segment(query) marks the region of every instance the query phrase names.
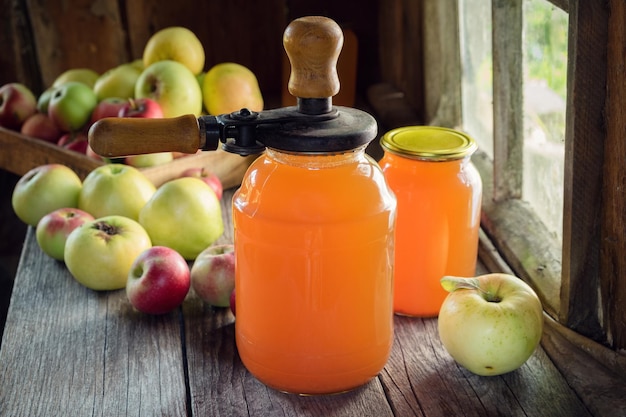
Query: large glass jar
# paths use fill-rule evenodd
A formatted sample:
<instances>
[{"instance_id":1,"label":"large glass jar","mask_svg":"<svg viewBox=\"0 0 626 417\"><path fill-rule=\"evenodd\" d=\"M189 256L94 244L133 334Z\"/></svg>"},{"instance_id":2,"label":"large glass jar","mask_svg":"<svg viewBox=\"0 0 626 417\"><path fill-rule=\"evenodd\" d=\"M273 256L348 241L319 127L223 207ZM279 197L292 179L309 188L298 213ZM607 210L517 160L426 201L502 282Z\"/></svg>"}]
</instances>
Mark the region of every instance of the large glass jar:
<instances>
[{"instance_id":1,"label":"large glass jar","mask_svg":"<svg viewBox=\"0 0 626 417\"><path fill-rule=\"evenodd\" d=\"M477 254L482 192L481 178L469 159L477 147L472 138L460 132L446 128L426 126L412 126L395 129L386 133L380 141L385 154L379 162L389 185L397 197L397 219L395 244L394 287L394 311L398 314L423 317L436 316L447 293L440 285L440 279L446 275L469 277L475 275Z\"/></svg>"},{"instance_id":2,"label":"large glass jar","mask_svg":"<svg viewBox=\"0 0 626 417\"><path fill-rule=\"evenodd\" d=\"M233 214L236 254L236 342L241 359L249 371L265 384L278 390L301 394L322 394L342 392L363 385L382 370L389 356L393 337L392 267L396 200L388 188L380 167L364 151L364 146L355 150L333 154L289 153L270 148L251 165L233 201Z\"/></svg>"}]
</instances>

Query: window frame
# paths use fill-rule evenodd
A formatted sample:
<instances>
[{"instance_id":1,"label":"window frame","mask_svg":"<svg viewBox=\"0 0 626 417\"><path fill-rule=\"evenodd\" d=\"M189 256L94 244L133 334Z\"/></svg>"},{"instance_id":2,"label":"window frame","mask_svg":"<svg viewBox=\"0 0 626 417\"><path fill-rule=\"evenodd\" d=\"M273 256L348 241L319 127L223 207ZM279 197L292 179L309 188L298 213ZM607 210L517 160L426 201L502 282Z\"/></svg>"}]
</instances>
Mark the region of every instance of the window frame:
<instances>
[{"instance_id":1,"label":"window frame","mask_svg":"<svg viewBox=\"0 0 626 417\"><path fill-rule=\"evenodd\" d=\"M492 0L494 104L494 162L479 152L472 158L484 181L483 211L481 224L484 234L512 271L535 287L550 318L583 335L613 349L626 349L626 245L626 203L623 190L626 185L626 147L622 139L626 130L626 121L621 109L626 108L626 90L621 63L625 61L626 34L622 27L626 12L626 7L619 0L547 0L569 13L568 46L568 91L566 119L563 236L562 246L556 242L529 205L521 199L522 151L522 12L523 0ZM458 32L458 18L444 18L448 15L458 16L458 2L454 0L424 0L423 62L428 63L424 70L424 106L425 123L461 129L461 67L459 39L449 34ZM487 249L485 256L496 253Z\"/></svg>"}]
</instances>

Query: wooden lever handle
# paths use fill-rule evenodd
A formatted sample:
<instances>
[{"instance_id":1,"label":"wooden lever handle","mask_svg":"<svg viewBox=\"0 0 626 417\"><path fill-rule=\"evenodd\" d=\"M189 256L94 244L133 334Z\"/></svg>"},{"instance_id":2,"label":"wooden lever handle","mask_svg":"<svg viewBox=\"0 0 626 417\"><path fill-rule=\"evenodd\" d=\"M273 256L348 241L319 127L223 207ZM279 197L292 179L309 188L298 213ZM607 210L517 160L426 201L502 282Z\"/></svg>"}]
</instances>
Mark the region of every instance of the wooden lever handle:
<instances>
[{"instance_id":1,"label":"wooden lever handle","mask_svg":"<svg viewBox=\"0 0 626 417\"><path fill-rule=\"evenodd\" d=\"M90 147L98 154L105 157L117 157L141 154L172 151L193 154L204 145L205 139L201 136L197 118L192 114L171 118L158 119L142 118L119 118L115 117L102 119L96 122L90 129L88 134Z\"/></svg>"},{"instance_id":2,"label":"wooden lever handle","mask_svg":"<svg viewBox=\"0 0 626 417\"><path fill-rule=\"evenodd\" d=\"M289 91L293 96L301 98L330 98L339 92L340 85L336 67L338 58L343 44L343 32L337 23L331 19L320 16L306 16L292 21L284 32L283 43L292 68L288 86Z\"/></svg>"}]
</instances>

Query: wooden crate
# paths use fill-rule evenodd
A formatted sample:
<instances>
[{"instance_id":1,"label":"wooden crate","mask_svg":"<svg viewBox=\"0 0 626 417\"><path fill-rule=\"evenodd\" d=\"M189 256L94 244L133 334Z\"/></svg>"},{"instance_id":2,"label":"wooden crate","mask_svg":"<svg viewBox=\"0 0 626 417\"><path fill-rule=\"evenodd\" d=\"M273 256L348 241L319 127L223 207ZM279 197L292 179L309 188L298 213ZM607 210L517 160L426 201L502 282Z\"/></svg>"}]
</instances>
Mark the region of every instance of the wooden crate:
<instances>
[{"instance_id":1,"label":"wooden crate","mask_svg":"<svg viewBox=\"0 0 626 417\"><path fill-rule=\"evenodd\" d=\"M0 127L0 168L21 176L33 168L44 164L57 163L66 165L74 170L82 180L91 171L105 163L79 153L15 132ZM192 167L205 167L216 174L222 182L224 188L230 188L240 184L246 169L255 158L255 156L243 157L220 150L214 151L204 151L197 154L182 157L165 164L147 168L141 168L142 172L157 186L180 175L186 169Z\"/></svg>"}]
</instances>

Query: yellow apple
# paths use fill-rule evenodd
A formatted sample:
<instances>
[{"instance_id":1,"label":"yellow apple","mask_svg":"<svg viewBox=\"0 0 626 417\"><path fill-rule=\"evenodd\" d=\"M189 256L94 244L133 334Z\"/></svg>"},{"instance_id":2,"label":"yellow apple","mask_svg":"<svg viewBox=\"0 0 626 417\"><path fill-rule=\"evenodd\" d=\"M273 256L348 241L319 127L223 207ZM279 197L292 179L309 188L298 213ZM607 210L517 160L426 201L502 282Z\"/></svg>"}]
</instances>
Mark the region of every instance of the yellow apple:
<instances>
[{"instance_id":1,"label":"yellow apple","mask_svg":"<svg viewBox=\"0 0 626 417\"><path fill-rule=\"evenodd\" d=\"M194 75L198 74L204 69L205 55L203 45L196 35L190 30L184 27L176 26L172 26L160 30L151 36L146 44L143 54L143 63L145 68L156 62L164 60L173 60L181 63L187 67Z\"/></svg>"},{"instance_id":2,"label":"yellow apple","mask_svg":"<svg viewBox=\"0 0 626 417\"><path fill-rule=\"evenodd\" d=\"M89 221L74 229L67 238L64 249L64 261L71 275L81 284L91 289L101 291L121 289L125 287L134 260L143 252L153 246L147 233L139 223L127 217L116 215L112 215Z\"/></svg>"},{"instance_id":3,"label":"yellow apple","mask_svg":"<svg viewBox=\"0 0 626 417\"><path fill-rule=\"evenodd\" d=\"M251 70L244 66L236 63L221 63L214 66L208 71L204 77L202 89L204 107L210 115L217 115L229 113L245 108L255 111L259 111L263 110L264 102L256 76Z\"/></svg>"},{"instance_id":4,"label":"yellow apple","mask_svg":"<svg viewBox=\"0 0 626 417\"><path fill-rule=\"evenodd\" d=\"M87 85L91 88L93 88L95 83L99 76L97 72L88 68L72 68L60 74L55 80L52 85L52 87L56 87L70 81L74 81L81 82Z\"/></svg>"}]
</instances>

